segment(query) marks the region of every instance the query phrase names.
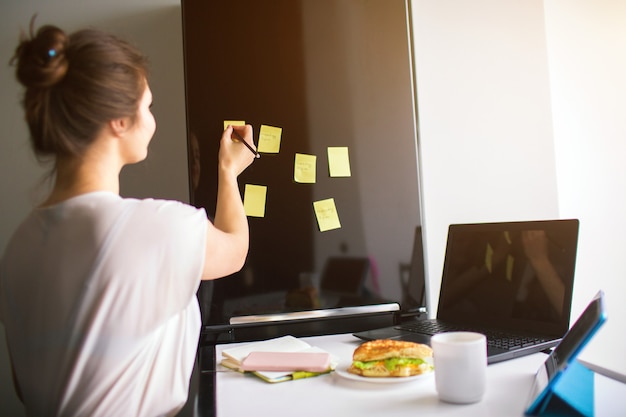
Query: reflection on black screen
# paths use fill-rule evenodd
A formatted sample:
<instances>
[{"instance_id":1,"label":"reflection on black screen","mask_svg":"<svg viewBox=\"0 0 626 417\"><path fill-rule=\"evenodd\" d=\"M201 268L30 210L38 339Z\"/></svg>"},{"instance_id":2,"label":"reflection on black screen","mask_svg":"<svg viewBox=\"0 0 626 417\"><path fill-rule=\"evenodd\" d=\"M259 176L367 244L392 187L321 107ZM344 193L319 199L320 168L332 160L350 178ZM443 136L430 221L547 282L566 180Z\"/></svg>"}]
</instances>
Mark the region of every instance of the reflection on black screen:
<instances>
[{"instance_id":1,"label":"reflection on black screen","mask_svg":"<svg viewBox=\"0 0 626 417\"><path fill-rule=\"evenodd\" d=\"M556 366L556 370L563 370L579 352L591 336L605 320L604 313L604 304L603 293L599 292L595 297L554 350L551 355Z\"/></svg>"},{"instance_id":2,"label":"reflection on black screen","mask_svg":"<svg viewBox=\"0 0 626 417\"><path fill-rule=\"evenodd\" d=\"M543 323L548 327L561 327L564 334L569 319L576 253L578 221L554 221L501 224L468 225L451 228L449 237L439 309L447 315L454 317L471 317L483 324L500 324L510 327L509 323L527 324L534 323L529 328L537 328L535 323Z\"/></svg>"}]
</instances>

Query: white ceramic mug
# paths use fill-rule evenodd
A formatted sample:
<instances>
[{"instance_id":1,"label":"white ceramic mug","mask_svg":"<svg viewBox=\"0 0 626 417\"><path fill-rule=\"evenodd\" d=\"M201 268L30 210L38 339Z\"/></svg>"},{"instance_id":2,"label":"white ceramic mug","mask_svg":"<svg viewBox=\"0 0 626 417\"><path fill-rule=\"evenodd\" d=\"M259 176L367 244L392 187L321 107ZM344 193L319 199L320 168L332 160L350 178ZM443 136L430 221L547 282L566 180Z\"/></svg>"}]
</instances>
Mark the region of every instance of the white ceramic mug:
<instances>
[{"instance_id":1,"label":"white ceramic mug","mask_svg":"<svg viewBox=\"0 0 626 417\"><path fill-rule=\"evenodd\" d=\"M435 378L437 393L442 401L454 403L474 403L480 401L484 394L486 385L487 352L485 335L472 332L446 332L434 335L431 339L431 344L433 351Z\"/></svg>"}]
</instances>

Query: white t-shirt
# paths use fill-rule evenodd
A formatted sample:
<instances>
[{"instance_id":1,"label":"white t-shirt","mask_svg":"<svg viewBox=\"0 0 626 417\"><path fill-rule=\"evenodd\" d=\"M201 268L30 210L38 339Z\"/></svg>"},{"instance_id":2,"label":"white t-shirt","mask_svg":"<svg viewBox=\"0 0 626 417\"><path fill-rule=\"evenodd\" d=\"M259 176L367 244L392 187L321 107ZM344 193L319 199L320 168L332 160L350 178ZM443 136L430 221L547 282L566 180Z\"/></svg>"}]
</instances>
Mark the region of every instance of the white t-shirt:
<instances>
[{"instance_id":1,"label":"white t-shirt","mask_svg":"<svg viewBox=\"0 0 626 417\"><path fill-rule=\"evenodd\" d=\"M76 197L52 207L34 210L19 227L8 245L0 265L0 318L5 326L8 345L28 415L45 416L156 416L174 414L185 404L200 331L200 312L195 295L200 283L204 260L207 220L205 211L175 201L124 199L110 192L95 192Z\"/></svg>"}]
</instances>

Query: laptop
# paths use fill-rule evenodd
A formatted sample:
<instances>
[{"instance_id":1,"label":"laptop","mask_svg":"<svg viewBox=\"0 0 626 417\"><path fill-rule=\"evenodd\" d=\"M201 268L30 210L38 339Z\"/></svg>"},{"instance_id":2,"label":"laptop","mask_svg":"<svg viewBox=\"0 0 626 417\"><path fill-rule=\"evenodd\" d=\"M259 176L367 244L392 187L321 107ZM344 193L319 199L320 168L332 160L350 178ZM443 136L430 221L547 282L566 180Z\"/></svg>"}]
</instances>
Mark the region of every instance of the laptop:
<instances>
[{"instance_id":1,"label":"laptop","mask_svg":"<svg viewBox=\"0 0 626 417\"><path fill-rule=\"evenodd\" d=\"M356 337L366 340L383 339L395 339L430 344L430 336L445 331L476 331L487 335L487 356L490 364L549 349L557 345L569 327L579 227L577 219L461 224L453 224L449 226L445 257L436 318L406 321L390 327L354 333Z\"/></svg>"}]
</instances>

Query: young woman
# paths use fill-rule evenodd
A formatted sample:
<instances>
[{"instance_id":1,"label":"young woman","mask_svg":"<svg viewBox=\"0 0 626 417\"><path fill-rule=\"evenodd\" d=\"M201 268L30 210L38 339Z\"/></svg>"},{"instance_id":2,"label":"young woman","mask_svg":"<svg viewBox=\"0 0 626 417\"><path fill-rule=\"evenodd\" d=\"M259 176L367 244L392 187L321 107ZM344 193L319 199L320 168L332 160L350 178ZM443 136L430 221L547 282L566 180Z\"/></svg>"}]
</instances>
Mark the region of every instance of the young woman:
<instances>
[{"instance_id":1,"label":"young woman","mask_svg":"<svg viewBox=\"0 0 626 417\"><path fill-rule=\"evenodd\" d=\"M248 250L248 227L236 178L255 159L252 152L231 139L232 126L225 130L220 141L217 206L214 222L208 220L205 211L174 201L122 198L119 194L119 174L123 166L145 160L156 125L150 107L152 102L146 58L130 44L110 34L95 30L82 30L69 35L55 26L42 26L35 34L31 25L30 35L21 38L13 60L18 81L24 86L23 104L32 146L37 157L53 162L54 185L48 197L25 218L8 244L0 265L0 318L4 324L16 388L29 416L154 416L175 414L185 404L200 330L200 315L195 295L201 279L214 279L234 273L243 266ZM251 126L237 127L237 132L253 147Z\"/></svg>"}]
</instances>

